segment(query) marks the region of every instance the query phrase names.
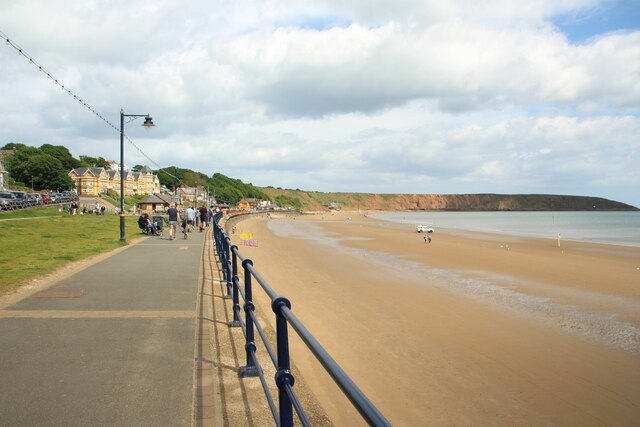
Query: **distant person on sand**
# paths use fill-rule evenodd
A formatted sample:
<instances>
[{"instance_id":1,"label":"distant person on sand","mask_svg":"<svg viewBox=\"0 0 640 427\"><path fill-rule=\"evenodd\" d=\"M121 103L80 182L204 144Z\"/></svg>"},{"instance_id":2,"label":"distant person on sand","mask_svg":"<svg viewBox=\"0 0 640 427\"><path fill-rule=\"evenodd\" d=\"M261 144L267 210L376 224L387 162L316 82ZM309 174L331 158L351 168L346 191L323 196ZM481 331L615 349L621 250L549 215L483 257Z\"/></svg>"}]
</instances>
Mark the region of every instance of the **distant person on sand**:
<instances>
[{"instance_id":1,"label":"distant person on sand","mask_svg":"<svg viewBox=\"0 0 640 427\"><path fill-rule=\"evenodd\" d=\"M432 238L430 234L428 236L427 234L428 242L429 243L431 243Z\"/></svg>"},{"instance_id":2,"label":"distant person on sand","mask_svg":"<svg viewBox=\"0 0 640 427\"><path fill-rule=\"evenodd\" d=\"M427 243L428 237L427 235L424 235L424 242Z\"/></svg>"}]
</instances>

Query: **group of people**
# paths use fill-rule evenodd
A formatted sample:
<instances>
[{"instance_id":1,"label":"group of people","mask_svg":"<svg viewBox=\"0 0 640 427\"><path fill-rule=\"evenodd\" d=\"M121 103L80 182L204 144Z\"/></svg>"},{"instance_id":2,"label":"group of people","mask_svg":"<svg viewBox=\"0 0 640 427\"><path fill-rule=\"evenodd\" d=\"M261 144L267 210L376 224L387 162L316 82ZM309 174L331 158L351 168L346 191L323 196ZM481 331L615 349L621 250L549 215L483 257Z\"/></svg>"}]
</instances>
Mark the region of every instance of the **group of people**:
<instances>
[{"instance_id":1,"label":"group of people","mask_svg":"<svg viewBox=\"0 0 640 427\"><path fill-rule=\"evenodd\" d=\"M208 208L204 205L196 209L191 206L187 207L182 218L180 213L176 207L175 203L171 203L166 212L168 214L169 236L169 240L175 240L177 236L178 225L182 219L181 226L184 239L188 239L190 231L191 233L196 225L199 227L200 232L203 232L213 219L214 214L211 208ZM159 234L157 225L150 220L148 214L143 213L138 220L141 229L146 230L150 230L155 234Z\"/></svg>"},{"instance_id":2,"label":"group of people","mask_svg":"<svg viewBox=\"0 0 640 427\"><path fill-rule=\"evenodd\" d=\"M169 234L169 240L175 240L177 236L178 224L180 224L184 239L188 239L190 233L193 231L194 227L198 227L201 233L213 221L214 213L212 209L205 206L204 205L198 208L194 208L190 206L187 207L181 217L181 213L177 208L175 203L171 203L166 212L168 216ZM138 223L143 232L155 235L161 235L161 225L154 223L146 212L143 212L138 219Z\"/></svg>"},{"instance_id":3,"label":"group of people","mask_svg":"<svg viewBox=\"0 0 640 427\"><path fill-rule=\"evenodd\" d=\"M138 224L141 230L145 233L153 235L161 235L158 229L158 224L154 223L146 212L143 212L138 219Z\"/></svg>"},{"instance_id":4,"label":"group of people","mask_svg":"<svg viewBox=\"0 0 640 427\"><path fill-rule=\"evenodd\" d=\"M104 215L106 210L106 206L98 204L97 202L95 206L92 210L88 210L86 206L83 206L81 211L79 213L79 207L78 203L74 201L68 205L63 206L68 210L70 215L74 216L78 214L89 214Z\"/></svg>"},{"instance_id":5,"label":"group of people","mask_svg":"<svg viewBox=\"0 0 640 427\"><path fill-rule=\"evenodd\" d=\"M192 232L194 227L198 226L201 233L210 224L213 218L213 210L203 205L195 210L192 206L188 206L184 213L185 215L182 224L184 239L188 239L189 233ZM170 222L170 237L171 235L171 219ZM175 232L173 235L173 239L175 239Z\"/></svg>"}]
</instances>

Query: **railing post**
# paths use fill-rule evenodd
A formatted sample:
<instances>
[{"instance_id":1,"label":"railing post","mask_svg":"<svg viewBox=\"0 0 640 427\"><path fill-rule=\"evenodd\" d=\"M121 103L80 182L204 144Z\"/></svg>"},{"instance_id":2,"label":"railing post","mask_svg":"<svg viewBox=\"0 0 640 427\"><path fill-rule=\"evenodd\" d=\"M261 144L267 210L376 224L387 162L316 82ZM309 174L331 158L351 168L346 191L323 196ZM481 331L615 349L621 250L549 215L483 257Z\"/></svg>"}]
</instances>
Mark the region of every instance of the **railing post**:
<instances>
[{"instance_id":1,"label":"railing post","mask_svg":"<svg viewBox=\"0 0 640 427\"><path fill-rule=\"evenodd\" d=\"M255 309L252 299L252 278L251 273L248 267L249 265L253 266L253 262L249 259L245 259L242 264L244 271L245 305L244 303L246 332L246 341L245 345L247 365L240 368L240 374L242 377L257 376L258 372L257 368L253 360L252 355L256 351L256 347L254 337L254 323L251 314Z\"/></svg>"},{"instance_id":2,"label":"railing post","mask_svg":"<svg viewBox=\"0 0 640 427\"><path fill-rule=\"evenodd\" d=\"M225 244L226 242L224 238L224 233L220 230L218 245L217 250L218 248L218 256L221 266L223 276L223 280L225 280L226 271L225 270L225 256L226 258Z\"/></svg>"},{"instance_id":3,"label":"railing post","mask_svg":"<svg viewBox=\"0 0 640 427\"><path fill-rule=\"evenodd\" d=\"M229 249L230 238L225 236L223 240L224 240L225 244L224 252L225 254L225 258L223 267L224 275L224 280L226 281L227 293L224 297L224 299L232 299L232 290L230 258L230 247Z\"/></svg>"},{"instance_id":4,"label":"railing post","mask_svg":"<svg viewBox=\"0 0 640 427\"><path fill-rule=\"evenodd\" d=\"M237 250L237 246L231 246L232 266L232 272L233 294L233 320L227 324L232 327L237 327L241 326L240 317L239 292L239 279L238 275Z\"/></svg>"},{"instance_id":5,"label":"railing post","mask_svg":"<svg viewBox=\"0 0 640 427\"><path fill-rule=\"evenodd\" d=\"M224 235L220 226L216 224L216 236L215 240L216 244L216 251L218 255L218 259L221 265L222 274L223 276L223 281L225 278L225 262L224 239Z\"/></svg>"},{"instance_id":6,"label":"railing post","mask_svg":"<svg viewBox=\"0 0 640 427\"><path fill-rule=\"evenodd\" d=\"M214 240L216 247L216 253L220 254L220 228L218 224L216 223L214 227Z\"/></svg>"},{"instance_id":7,"label":"railing post","mask_svg":"<svg viewBox=\"0 0 640 427\"><path fill-rule=\"evenodd\" d=\"M289 347L288 336L288 323L282 312L283 307L291 308L291 303L287 298L281 297L276 297L272 303L272 308L276 316L277 355L278 370L275 376L275 381L278 388L279 404L280 426L285 427L293 426L293 406L290 398L287 392L287 385L294 386L295 380L290 369Z\"/></svg>"}]
</instances>

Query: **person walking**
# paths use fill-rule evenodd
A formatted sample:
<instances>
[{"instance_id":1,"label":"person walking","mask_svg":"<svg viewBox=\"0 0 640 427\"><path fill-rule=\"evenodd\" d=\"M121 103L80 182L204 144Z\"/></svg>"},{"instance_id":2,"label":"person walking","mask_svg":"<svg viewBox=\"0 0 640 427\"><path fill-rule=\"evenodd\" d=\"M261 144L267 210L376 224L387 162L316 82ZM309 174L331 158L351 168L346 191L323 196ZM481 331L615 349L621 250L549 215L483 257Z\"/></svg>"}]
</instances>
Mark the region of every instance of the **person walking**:
<instances>
[{"instance_id":1,"label":"person walking","mask_svg":"<svg viewBox=\"0 0 640 427\"><path fill-rule=\"evenodd\" d=\"M179 219L179 215L178 211L175 206L175 203L171 203L169 208L167 211L169 217L168 222L169 220L169 240L175 240L177 232L177 226Z\"/></svg>"},{"instance_id":2,"label":"person walking","mask_svg":"<svg viewBox=\"0 0 640 427\"><path fill-rule=\"evenodd\" d=\"M186 217L186 223L185 238L188 238L188 233L191 232L195 223L196 215L195 210L190 206L186 209L185 213Z\"/></svg>"},{"instance_id":3,"label":"person walking","mask_svg":"<svg viewBox=\"0 0 640 427\"><path fill-rule=\"evenodd\" d=\"M207 226L209 226L212 224L213 218L213 212L210 206L209 208L208 206L207 211Z\"/></svg>"},{"instance_id":4,"label":"person walking","mask_svg":"<svg viewBox=\"0 0 640 427\"><path fill-rule=\"evenodd\" d=\"M207 209L203 204L199 209L200 223L199 228L200 232L204 231L204 230L207 225Z\"/></svg>"}]
</instances>

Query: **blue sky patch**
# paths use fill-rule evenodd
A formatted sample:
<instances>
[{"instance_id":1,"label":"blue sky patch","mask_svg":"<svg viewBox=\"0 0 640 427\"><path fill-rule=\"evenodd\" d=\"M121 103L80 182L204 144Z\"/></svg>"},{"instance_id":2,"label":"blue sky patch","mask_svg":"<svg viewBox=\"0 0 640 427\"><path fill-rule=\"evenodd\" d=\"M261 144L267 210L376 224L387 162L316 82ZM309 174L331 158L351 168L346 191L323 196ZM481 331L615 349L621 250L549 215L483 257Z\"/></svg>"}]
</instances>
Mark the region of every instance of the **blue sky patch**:
<instances>
[{"instance_id":1,"label":"blue sky patch","mask_svg":"<svg viewBox=\"0 0 640 427\"><path fill-rule=\"evenodd\" d=\"M295 27L303 29L311 29L321 31L337 27L341 28L345 28L351 25L352 21L338 16L300 16L286 22L282 22L279 26L288 27Z\"/></svg>"},{"instance_id":2,"label":"blue sky patch","mask_svg":"<svg viewBox=\"0 0 640 427\"><path fill-rule=\"evenodd\" d=\"M572 43L578 44L583 43L596 36L615 31L630 31L640 29L640 1L636 0L613 0L606 1L595 7L582 10L576 13L563 15L553 19L553 23L565 34Z\"/></svg>"}]
</instances>

